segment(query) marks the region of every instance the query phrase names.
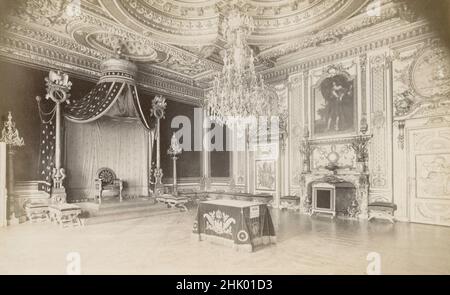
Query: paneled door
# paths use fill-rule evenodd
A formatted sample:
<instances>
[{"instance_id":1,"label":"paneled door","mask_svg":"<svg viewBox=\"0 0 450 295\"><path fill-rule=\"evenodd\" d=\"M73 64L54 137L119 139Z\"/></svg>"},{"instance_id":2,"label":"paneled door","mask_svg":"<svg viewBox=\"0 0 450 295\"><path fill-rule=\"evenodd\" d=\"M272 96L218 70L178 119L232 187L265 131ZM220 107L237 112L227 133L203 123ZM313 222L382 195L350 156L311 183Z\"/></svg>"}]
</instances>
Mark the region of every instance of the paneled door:
<instances>
[{"instance_id":1,"label":"paneled door","mask_svg":"<svg viewBox=\"0 0 450 295\"><path fill-rule=\"evenodd\" d=\"M415 129L409 129L407 132L407 138L408 158L407 163L408 179L408 188L410 215L410 221L415 222L450 226L450 127L441 125L441 127L426 128L425 126Z\"/></svg>"}]
</instances>

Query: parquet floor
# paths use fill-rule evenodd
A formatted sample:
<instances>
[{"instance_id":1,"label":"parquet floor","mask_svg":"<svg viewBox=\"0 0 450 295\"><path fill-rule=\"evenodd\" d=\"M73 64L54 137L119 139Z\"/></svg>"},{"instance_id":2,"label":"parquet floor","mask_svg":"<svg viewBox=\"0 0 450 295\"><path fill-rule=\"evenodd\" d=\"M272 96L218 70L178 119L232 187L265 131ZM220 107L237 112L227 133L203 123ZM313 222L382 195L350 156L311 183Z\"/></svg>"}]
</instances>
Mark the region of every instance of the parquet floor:
<instances>
[{"instance_id":1,"label":"parquet floor","mask_svg":"<svg viewBox=\"0 0 450 295\"><path fill-rule=\"evenodd\" d=\"M49 224L23 224L0 230L0 274L65 274L67 266L67 253L78 252L81 256L81 274L365 274L368 265L367 254L375 251L381 255L381 274L450 274L450 228L419 224L374 222L370 223L338 219L332 220L326 217L310 217L290 212L271 211L276 226L278 243L253 253L237 252L229 247L203 242L199 242L192 237L191 230L195 210L188 213L181 213L137 219L105 224L91 225L83 228L61 229Z\"/></svg>"}]
</instances>

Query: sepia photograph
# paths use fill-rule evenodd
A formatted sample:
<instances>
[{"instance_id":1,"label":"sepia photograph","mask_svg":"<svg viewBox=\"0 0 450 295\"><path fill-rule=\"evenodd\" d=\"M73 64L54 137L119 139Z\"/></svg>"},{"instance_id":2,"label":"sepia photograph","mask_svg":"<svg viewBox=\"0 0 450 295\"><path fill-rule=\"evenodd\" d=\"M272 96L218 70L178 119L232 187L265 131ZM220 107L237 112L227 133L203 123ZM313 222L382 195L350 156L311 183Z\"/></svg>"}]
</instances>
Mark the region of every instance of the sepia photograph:
<instances>
[{"instance_id":1,"label":"sepia photograph","mask_svg":"<svg viewBox=\"0 0 450 295\"><path fill-rule=\"evenodd\" d=\"M450 275L450 0L0 0L0 275L154 275L175 276L162 289L211 293L234 290L267 292L303 285L302 276L336 276L407 275ZM230 276L250 276L236 284L226 278ZM293 277L284 283L273 276Z\"/></svg>"}]
</instances>

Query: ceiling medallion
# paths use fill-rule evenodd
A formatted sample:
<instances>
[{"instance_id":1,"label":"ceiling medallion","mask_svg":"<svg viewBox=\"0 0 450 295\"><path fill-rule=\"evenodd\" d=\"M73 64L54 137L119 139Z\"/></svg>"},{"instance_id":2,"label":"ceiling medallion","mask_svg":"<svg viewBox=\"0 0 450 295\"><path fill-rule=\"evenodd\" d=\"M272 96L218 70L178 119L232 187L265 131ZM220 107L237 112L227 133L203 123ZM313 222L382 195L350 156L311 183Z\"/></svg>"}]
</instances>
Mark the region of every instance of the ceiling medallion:
<instances>
[{"instance_id":1,"label":"ceiling medallion","mask_svg":"<svg viewBox=\"0 0 450 295\"><path fill-rule=\"evenodd\" d=\"M213 87L207 94L207 111L212 120L221 124L227 124L237 118L259 117L263 116L276 115L269 113L272 111L271 102L271 96L263 80L262 76L256 74L254 62L255 58L253 52L247 43L246 38L254 31L254 23L252 18L241 11L240 7L233 7L226 14L221 27L223 35L227 43L226 48L223 53L223 70L214 78Z\"/></svg>"}]
</instances>

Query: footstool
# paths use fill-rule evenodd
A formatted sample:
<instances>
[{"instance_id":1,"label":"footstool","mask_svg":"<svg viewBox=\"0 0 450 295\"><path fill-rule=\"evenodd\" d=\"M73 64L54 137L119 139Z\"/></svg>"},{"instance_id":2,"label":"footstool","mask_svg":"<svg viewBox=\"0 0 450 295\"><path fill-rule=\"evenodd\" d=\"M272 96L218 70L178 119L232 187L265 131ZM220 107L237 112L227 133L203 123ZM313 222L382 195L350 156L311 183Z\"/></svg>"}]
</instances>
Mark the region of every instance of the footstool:
<instances>
[{"instance_id":1,"label":"footstool","mask_svg":"<svg viewBox=\"0 0 450 295\"><path fill-rule=\"evenodd\" d=\"M27 203L24 207L26 215L30 223L44 222L49 221L49 208L47 204L41 203Z\"/></svg>"},{"instance_id":2,"label":"footstool","mask_svg":"<svg viewBox=\"0 0 450 295\"><path fill-rule=\"evenodd\" d=\"M171 194L164 194L160 196L155 199L159 202L165 203L169 208L175 208L173 207L179 208L183 211L188 211L187 207L185 205L191 200L187 197L170 195Z\"/></svg>"},{"instance_id":3,"label":"footstool","mask_svg":"<svg viewBox=\"0 0 450 295\"><path fill-rule=\"evenodd\" d=\"M49 206L49 215L51 221L56 223L62 227L75 226L81 226L82 224L79 216L82 212L80 207L72 204L54 204Z\"/></svg>"},{"instance_id":4,"label":"footstool","mask_svg":"<svg viewBox=\"0 0 450 295\"><path fill-rule=\"evenodd\" d=\"M396 204L387 202L373 202L375 203L370 203L368 206L368 212L369 216L368 219L369 221L374 218L384 219L388 220L392 223L394 223L394 212L395 212L397 208Z\"/></svg>"},{"instance_id":5,"label":"footstool","mask_svg":"<svg viewBox=\"0 0 450 295\"><path fill-rule=\"evenodd\" d=\"M300 198L297 196L283 196L281 197L280 198L280 203L279 208L282 210L287 210L285 209L294 210L300 210Z\"/></svg>"}]
</instances>

